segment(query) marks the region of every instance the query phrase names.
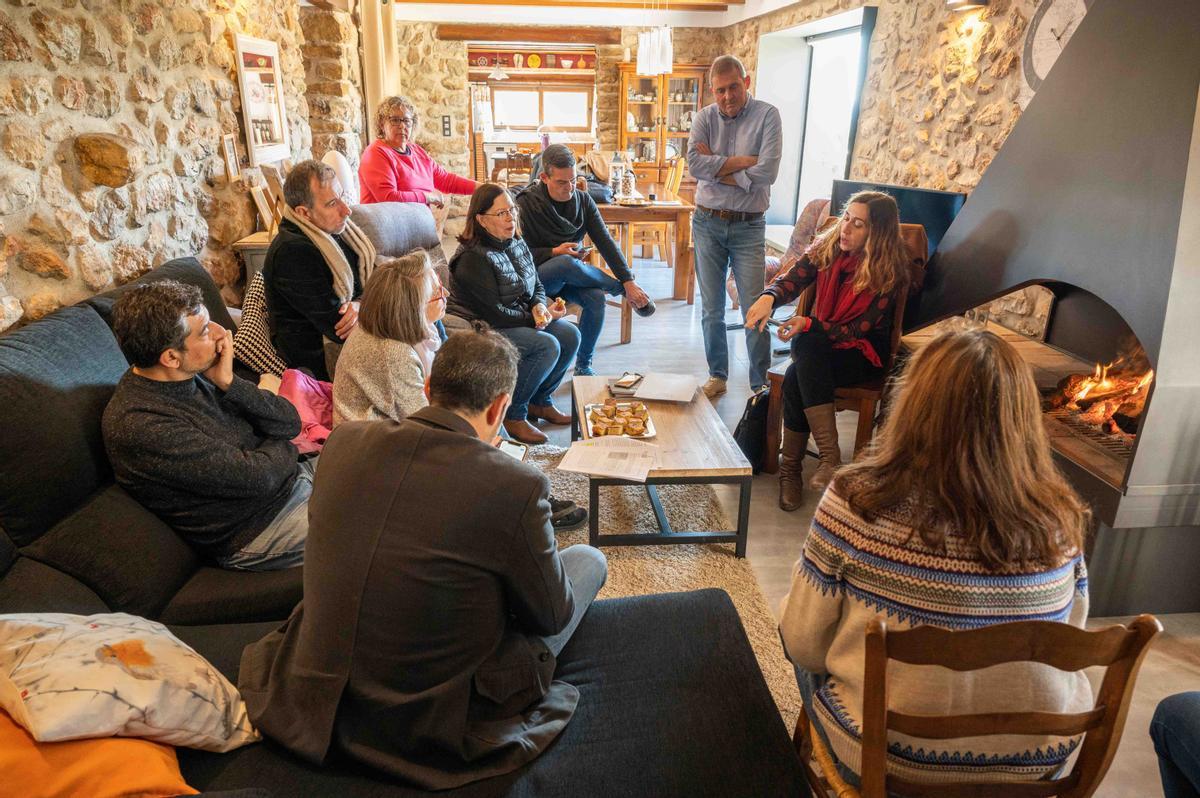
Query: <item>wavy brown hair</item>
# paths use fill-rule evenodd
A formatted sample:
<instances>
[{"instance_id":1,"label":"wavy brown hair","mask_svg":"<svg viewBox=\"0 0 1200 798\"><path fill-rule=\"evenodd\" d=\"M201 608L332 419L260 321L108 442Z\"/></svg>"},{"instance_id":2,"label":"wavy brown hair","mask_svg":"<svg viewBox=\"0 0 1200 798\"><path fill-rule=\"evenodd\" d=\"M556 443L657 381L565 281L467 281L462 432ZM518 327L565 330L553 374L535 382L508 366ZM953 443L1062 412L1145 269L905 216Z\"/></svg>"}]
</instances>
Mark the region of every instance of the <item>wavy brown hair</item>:
<instances>
[{"instance_id":1,"label":"wavy brown hair","mask_svg":"<svg viewBox=\"0 0 1200 798\"><path fill-rule=\"evenodd\" d=\"M505 187L497 183L479 183L470 198L466 215L465 225L463 231L456 239L465 246L470 246L476 243L482 233L486 232L477 221L477 216L487 212L499 196L506 195L513 204L514 215L518 209L512 196ZM519 219L514 235L520 236Z\"/></svg>"},{"instance_id":2,"label":"wavy brown hair","mask_svg":"<svg viewBox=\"0 0 1200 798\"><path fill-rule=\"evenodd\" d=\"M857 514L869 521L891 508L911 508L913 529L932 550L944 551L947 537L959 533L977 548L986 566L995 572L1035 562L1052 568L1082 551L1091 513L1052 463L1049 440L1041 416L1041 403L1031 370L1012 346L988 330L941 334L914 356L900 380L895 400L880 434L863 460L838 472L833 486Z\"/></svg>"},{"instance_id":3,"label":"wavy brown hair","mask_svg":"<svg viewBox=\"0 0 1200 798\"><path fill-rule=\"evenodd\" d=\"M852 195L846 202L836 223L815 238L806 253L818 270L827 269L842 252L839 240L849 205L859 203L868 205L868 235L861 261L856 271L852 287L857 293L867 289L877 295L886 294L909 280L908 264L911 259L900 236L898 208L894 199L884 192L861 191Z\"/></svg>"}]
</instances>

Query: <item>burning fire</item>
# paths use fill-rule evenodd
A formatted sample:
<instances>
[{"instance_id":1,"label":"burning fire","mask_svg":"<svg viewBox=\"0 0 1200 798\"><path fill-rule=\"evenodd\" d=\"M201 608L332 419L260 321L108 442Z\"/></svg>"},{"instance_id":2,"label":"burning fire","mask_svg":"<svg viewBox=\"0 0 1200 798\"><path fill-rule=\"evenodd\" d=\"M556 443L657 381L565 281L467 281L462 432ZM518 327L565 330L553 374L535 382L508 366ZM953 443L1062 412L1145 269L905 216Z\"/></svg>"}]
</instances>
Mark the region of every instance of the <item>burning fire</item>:
<instances>
[{"instance_id":1,"label":"burning fire","mask_svg":"<svg viewBox=\"0 0 1200 798\"><path fill-rule=\"evenodd\" d=\"M1134 435L1148 395L1147 387L1154 378L1154 371L1145 366L1144 358L1132 358L1134 362L1141 361L1142 368L1129 368L1124 358L1109 364L1097 364L1091 375L1081 374L1071 375L1062 379L1048 401L1050 409L1064 408L1078 412L1080 420L1099 426L1105 433Z\"/></svg>"}]
</instances>

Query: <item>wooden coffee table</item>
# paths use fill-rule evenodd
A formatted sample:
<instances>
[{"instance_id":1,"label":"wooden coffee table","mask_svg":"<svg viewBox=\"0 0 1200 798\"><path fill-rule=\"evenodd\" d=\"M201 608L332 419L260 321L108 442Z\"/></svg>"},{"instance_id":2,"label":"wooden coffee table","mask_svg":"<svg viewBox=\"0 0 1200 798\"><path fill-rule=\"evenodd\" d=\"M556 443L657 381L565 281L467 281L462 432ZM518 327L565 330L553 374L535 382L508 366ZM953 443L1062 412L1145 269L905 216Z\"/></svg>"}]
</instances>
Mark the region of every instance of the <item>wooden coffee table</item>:
<instances>
[{"instance_id":1,"label":"wooden coffee table","mask_svg":"<svg viewBox=\"0 0 1200 798\"><path fill-rule=\"evenodd\" d=\"M659 529L659 533L599 535L600 506L599 487L611 485L639 485L643 483L589 475L589 544L594 545L650 545L684 543L734 543L737 557L745 557L752 483L752 468L709 401L699 391L690 403L646 402L657 433L649 442L658 446L662 466L649 473L645 486ZM735 484L740 486L737 526L735 531L676 531L670 526L655 486L670 484ZM572 440L589 437L581 426L586 405L599 402L610 396L607 386L608 376L574 377L572 384Z\"/></svg>"}]
</instances>

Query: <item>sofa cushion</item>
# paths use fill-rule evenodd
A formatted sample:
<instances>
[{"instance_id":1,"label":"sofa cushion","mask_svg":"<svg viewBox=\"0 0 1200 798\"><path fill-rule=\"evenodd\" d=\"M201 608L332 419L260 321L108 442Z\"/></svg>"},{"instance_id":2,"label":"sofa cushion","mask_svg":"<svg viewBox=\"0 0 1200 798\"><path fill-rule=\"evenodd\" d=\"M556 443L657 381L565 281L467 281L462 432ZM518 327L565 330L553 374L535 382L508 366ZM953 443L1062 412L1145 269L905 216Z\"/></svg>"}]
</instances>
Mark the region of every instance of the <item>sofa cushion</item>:
<instances>
[{"instance_id":1,"label":"sofa cushion","mask_svg":"<svg viewBox=\"0 0 1200 798\"><path fill-rule=\"evenodd\" d=\"M573 798L582 795L662 796L688 795L739 798L805 795L799 762L730 598L721 590L604 600L593 605L558 660L556 676L580 688L581 697L576 713L561 736L535 761L513 773L437 794L444 797ZM282 796L406 797L432 794L380 777L361 765L335 762L324 768L307 765L269 742L222 755L180 750L181 767L190 785L203 790L265 785ZM233 627L221 646L249 644L257 629L233 643L241 628Z\"/></svg>"},{"instance_id":2,"label":"sofa cushion","mask_svg":"<svg viewBox=\"0 0 1200 798\"><path fill-rule=\"evenodd\" d=\"M201 567L176 594L162 611L159 620L168 624L195 625L285 620L300 600L303 592L302 567L260 572L234 571L211 567Z\"/></svg>"},{"instance_id":3,"label":"sofa cushion","mask_svg":"<svg viewBox=\"0 0 1200 798\"><path fill-rule=\"evenodd\" d=\"M23 554L65 572L92 588L112 610L155 619L172 597L197 569L200 560L189 545L156 516L141 506L119 486L113 484L102 490L81 507L23 550Z\"/></svg>"},{"instance_id":4,"label":"sofa cushion","mask_svg":"<svg viewBox=\"0 0 1200 798\"><path fill-rule=\"evenodd\" d=\"M218 289L212 278L195 257L184 257L165 262L151 271L126 284L84 300L84 304L93 306L111 328L112 320L112 307L117 298L134 286L165 279L172 279L199 287L203 295L203 301L209 312L210 318L225 328L233 330L235 326Z\"/></svg>"},{"instance_id":5,"label":"sofa cushion","mask_svg":"<svg viewBox=\"0 0 1200 798\"><path fill-rule=\"evenodd\" d=\"M0 403L3 431L0 435L0 526L18 546L28 545L112 478L101 435L101 414L128 365L107 325L91 307L72 305L0 338Z\"/></svg>"},{"instance_id":6,"label":"sofa cushion","mask_svg":"<svg viewBox=\"0 0 1200 798\"><path fill-rule=\"evenodd\" d=\"M428 249L440 244L431 210L426 205L419 203L384 202L353 206L351 219L373 243L379 257L395 257L403 255L417 248Z\"/></svg>"},{"instance_id":7,"label":"sofa cushion","mask_svg":"<svg viewBox=\"0 0 1200 798\"><path fill-rule=\"evenodd\" d=\"M58 612L78 614L94 614L109 611L107 605L87 586L62 572L24 556L18 556L8 571L0 580L0 614L42 612Z\"/></svg>"}]
</instances>

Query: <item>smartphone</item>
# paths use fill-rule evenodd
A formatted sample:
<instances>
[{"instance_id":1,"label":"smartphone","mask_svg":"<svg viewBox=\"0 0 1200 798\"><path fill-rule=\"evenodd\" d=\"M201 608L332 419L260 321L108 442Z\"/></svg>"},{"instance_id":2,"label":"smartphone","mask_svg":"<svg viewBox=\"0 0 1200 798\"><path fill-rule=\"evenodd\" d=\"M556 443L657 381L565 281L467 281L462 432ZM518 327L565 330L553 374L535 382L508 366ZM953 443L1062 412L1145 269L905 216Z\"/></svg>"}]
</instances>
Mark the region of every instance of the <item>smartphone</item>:
<instances>
[{"instance_id":1,"label":"smartphone","mask_svg":"<svg viewBox=\"0 0 1200 798\"><path fill-rule=\"evenodd\" d=\"M581 245L576 248L577 256L581 257L589 255L594 249L594 246L583 246Z\"/></svg>"},{"instance_id":2,"label":"smartphone","mask_svg":"<svg viewBox=\"0 0 1200 798\"><path fill-rule=\"evenodd\" d=\"M529 448L524 444L506 439L502 439L498 445L498 449L502 452L520 461L524 460Z\"/></svg>"}]
</instances>

